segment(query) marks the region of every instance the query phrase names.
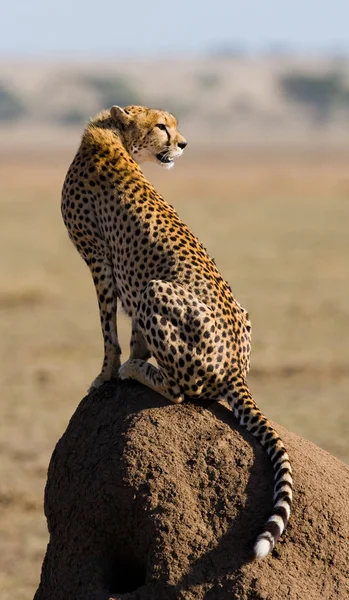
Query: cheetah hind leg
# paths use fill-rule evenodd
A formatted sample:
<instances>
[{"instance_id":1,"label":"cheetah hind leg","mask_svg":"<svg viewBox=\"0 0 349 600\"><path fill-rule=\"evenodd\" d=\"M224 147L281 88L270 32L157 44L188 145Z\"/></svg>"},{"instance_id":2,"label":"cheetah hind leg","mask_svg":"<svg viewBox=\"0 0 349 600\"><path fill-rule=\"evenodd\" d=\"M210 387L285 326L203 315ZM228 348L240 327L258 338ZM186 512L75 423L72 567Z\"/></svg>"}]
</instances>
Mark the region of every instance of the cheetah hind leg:
<instances>
[{"instance_id":1,"label":"cheetah hind leg","mask_svg":"<svg viewBox=\"0 0 349 600\"><path fill-rule=\"evenodd\" d=\"M168 399L174 403L180 403L184 400L184 396L181 392L179 386L170 384L164 375L161 370L143 360L137 359L129 359L120 367L119 376L122 379L126 379L130 378L138 381Z\"/></svg>"}]
</instances>

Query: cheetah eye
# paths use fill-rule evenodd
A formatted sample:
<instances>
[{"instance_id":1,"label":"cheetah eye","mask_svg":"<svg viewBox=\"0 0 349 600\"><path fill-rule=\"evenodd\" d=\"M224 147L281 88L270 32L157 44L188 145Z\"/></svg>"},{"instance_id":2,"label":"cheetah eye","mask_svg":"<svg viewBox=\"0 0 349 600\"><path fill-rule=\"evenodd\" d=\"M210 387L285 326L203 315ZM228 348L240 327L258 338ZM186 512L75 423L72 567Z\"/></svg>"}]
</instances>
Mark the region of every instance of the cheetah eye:
<instances>
[{"instance_id":1,"label":"cheetah eye","mask_svg":"<svg viewBox=\"0 0 349 600\"><path fill-rule=\"evenodd\" d=\"M166 126L166 125L162 123L157 123L155 127L159 128L161 130L167 131Z\"/></svg>"}]
</instances>

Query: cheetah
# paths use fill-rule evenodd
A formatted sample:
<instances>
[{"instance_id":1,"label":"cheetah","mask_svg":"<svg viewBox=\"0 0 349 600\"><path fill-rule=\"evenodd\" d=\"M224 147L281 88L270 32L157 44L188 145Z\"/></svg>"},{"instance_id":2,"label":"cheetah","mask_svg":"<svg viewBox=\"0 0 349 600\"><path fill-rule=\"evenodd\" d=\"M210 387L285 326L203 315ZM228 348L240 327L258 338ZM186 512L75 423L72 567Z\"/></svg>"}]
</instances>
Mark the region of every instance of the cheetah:
<instances>
[{"instance_id":1,"label":"cheetah","mask_svg":"<svg viewBox=\"0 0 349 600\"><path fill-rule=\"evenodd\" d=\"M62 215L70 238L90 269L96 289L104 342L104 362L100 373L90 387L97 388L112 378L134 379L175 403L181 403L185 398L223 400L229 403L238 422L258 440L268 455L274 470L274 496L272 513L255 542L254 557L263 558L271 551L283 532L289 519L292 500L292 472L288 455L282 441L255 403L246 382L250 364L251 324L247 313L234 298L230 288L203 246L191 231L181 220L174 208L165 201L146 178L139 165L146 161L151 161L170 169L188 144L178 130L176 118L168 112L140 106L115 107L100 112L86 127L77 153L67 173L62 192ZM116 318L117 299L133 322L129 358L121 367ZM146 361L152 356L156 357L157 367Z\"/></svg>"}]
</instances>

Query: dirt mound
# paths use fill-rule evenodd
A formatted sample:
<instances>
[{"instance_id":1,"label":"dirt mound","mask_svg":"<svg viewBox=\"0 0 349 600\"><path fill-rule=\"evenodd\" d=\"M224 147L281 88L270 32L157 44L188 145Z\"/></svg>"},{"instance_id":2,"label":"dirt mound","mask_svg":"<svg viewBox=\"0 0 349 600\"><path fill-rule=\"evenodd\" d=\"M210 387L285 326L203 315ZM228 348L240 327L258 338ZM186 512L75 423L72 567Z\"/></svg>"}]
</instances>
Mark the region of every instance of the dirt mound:
<instances>
[{"instance_id":1,"label":"dirt mound","mask_svg":"<svg viewBox=\"0 0 349 600\"><path fill-rule=\"evenodd\" d=\"M109 384L84 399L72 418L66 432L57 445L50 463L45 500L50 539L35 600L106 600L110 597L131 600L175 600L179 599L232 600L318 600L347 599L349 595L349 472L343 464L317 447L277 426L290 455L294 471L294 508L287 531L267 560L250 562L253 544L272 507L272 469L265 454L253 439L237 426L229 409L219 403L205 406L192 403L173 406L135 382Z\"/></svg>"}]
</instances>

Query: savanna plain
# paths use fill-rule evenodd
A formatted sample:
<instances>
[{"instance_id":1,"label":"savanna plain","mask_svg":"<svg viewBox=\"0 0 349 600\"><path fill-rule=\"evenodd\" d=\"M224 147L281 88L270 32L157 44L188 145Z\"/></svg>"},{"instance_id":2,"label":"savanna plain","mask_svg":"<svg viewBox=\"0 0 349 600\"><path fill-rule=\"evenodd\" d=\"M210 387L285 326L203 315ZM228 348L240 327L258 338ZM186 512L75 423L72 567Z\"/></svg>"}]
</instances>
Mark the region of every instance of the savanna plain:
<instances>
[{"instance_id":1,"label":"savanna plain","mask_svg":"<svg viewBox=\"0 0 349 600\"><path fill-rule=\"evenodd\" d=\"M189 147L171 173L152 166L145 169L147 175L199 237L214 258L237 299L249 310L253 325L252 363L249 384L258 404L267 416L319 445L345 462L349 462L349 424L347 406L349 391L349 189L348 152L309 150L273 152L204 151ZM68 151L1 154L0 161L0 348L1 357L0 448L0 595L3 600L30 600L39 582L40 569L48 538L43 511L43 495L48 463L56 442L63 433L72 414L99 370L102 357L102 341L93 282L88 270L69 240L60 216L60 188L74 152L73 147ZM128 356L129 323L122 312L118 319L124 359Z\"/></svg>"}]
</instances>

